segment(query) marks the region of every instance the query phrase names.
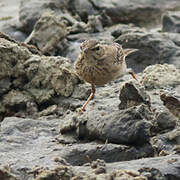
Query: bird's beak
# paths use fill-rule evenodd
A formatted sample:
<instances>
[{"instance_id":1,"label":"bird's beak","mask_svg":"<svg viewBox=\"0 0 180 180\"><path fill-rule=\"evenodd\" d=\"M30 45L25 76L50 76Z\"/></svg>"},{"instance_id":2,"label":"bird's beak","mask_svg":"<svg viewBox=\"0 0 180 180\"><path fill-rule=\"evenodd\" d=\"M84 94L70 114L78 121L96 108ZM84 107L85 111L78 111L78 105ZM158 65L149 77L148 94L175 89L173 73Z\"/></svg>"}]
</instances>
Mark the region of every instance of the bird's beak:
<instances>
[{"instance_id":1,"label":"bird's beak","mask_svg":"<svg viewBox=\"0 0 180 180\"><path fill-rule=\"evenodd\" d=\"M83 51L85 53L87 53L88 49L89 48L84 48Z\"/></svg>"}]
</instances>

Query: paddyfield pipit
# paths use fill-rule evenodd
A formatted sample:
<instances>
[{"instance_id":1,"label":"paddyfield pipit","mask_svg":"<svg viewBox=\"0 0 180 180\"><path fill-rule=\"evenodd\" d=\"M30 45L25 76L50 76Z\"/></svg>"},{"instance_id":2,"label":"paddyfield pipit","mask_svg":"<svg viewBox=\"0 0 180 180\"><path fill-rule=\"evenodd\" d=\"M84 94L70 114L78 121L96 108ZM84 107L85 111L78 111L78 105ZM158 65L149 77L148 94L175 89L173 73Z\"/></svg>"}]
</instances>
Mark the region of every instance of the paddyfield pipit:
<instances>
[{"instance_id":1,"label":"paddyfield pipit","mask_svg":"<svg viewBox=\"0 0 180 180\"><path fill-rule=\"evenodd\" d=\"M125 58L128 55L138 50L136 49L123 49L122 46L117 43L108 44L95 40L86 40L80 45L81 52L75 62L75 68L76 72L80 79L81 79L91 84L91 93L88 99L87 100L79 110L81 112L85 111L86 106L93 97L95 93L95 85L103 85L122 76L127 73L131 74L133 78L137 80L135 75L133 71L131 69L127 69Z\"/></svg>"}]
</instances>

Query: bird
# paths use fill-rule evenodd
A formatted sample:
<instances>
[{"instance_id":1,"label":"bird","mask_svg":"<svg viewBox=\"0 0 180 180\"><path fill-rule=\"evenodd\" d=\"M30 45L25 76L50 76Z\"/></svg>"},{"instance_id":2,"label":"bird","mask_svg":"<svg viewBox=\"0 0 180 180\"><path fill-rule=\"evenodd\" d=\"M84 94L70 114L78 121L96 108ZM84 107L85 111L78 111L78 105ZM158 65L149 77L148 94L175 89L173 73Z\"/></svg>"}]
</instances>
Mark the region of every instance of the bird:
<instances>
[{"instance_id":1,"label":"bird","mask_svg":"<svg viewBox=\"0 0 180 180\"><path fill-rule=\"evenodd\" d=\"M95 86L101 86L106 84L113 80L117 79L122 76L128 73L136 80L138 81L135 74L132 69L128 69L125 60L126 56L138 50L139 49L123 49L121 45L118 43L113 42L111 43L102 42L98 40L94 39L90 39L82 42L80 46L81 51L79 55L75 61L74 66L76 73L80 79L91 84L91 93L87 100L86 101L82 106L82 107L78 109L79 112L83 112L86 111L86 107L90 100L94 97L95 93Z\"/></svg>"}]
</instances>

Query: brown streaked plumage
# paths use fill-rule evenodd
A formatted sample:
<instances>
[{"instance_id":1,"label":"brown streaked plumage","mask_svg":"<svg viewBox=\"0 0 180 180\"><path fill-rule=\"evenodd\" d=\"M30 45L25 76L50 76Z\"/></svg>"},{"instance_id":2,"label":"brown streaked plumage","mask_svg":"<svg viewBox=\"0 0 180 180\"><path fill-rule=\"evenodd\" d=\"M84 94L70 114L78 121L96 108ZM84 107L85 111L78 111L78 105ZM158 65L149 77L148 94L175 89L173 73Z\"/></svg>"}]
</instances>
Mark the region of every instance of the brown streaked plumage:
<instances>
[{"instance_id":1,"label":"brown streaked plumage","mask_svg":"<svg viewBox=\"0 0 180 180\"><path fill-rule=\"evenodd\" d=\"M80 78L81 79L91 84L92 89L91 94L88 99L84 104L79 110L81 111L85 111L86 106L93 97L95 93L95 85L103 85L122 76L127 73L131 74L133 78L137 80L135 75L132 70L127 70L125 59L126 56L138 50L136 49L123 49L122 46L117 43L108 44L102 43L99 42L101 41L93 40L86 40L81 44L80 49L81 47L81 52L75 62L75 69L77 74Z\"/></svg>"}]
</instances>

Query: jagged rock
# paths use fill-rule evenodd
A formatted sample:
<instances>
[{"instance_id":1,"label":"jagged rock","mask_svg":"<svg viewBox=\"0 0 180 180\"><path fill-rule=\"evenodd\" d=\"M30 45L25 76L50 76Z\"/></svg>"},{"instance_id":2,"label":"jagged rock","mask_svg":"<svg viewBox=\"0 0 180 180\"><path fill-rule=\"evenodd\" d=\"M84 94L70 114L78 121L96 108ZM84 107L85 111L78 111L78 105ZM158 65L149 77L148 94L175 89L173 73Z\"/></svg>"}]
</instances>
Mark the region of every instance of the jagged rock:
<instances>
[{"instance_id":1,"label":"jagged rock","mask_svg":"<svg viewBox=\"0 0 180 180\"><path fill-rule=\"evenodd\" d=\"M173 43L170 38L166 35L166 36L161 33L155 32L146 32L141 31L143 32L138 32L126 33L119 36L115 41L120 44L125 48L135 48L139 50L131 55L127 56L127 65L137 72L141 72L143 70L148 66L154 64L158 64L169 63L173 64L177 67L180 67L179 58L180 48Z\"/></svg>"},{"instance_id":2,"label":"jagged rock","mask_svg":"<svg viewBox=\"0 0 180 180\"><path fill-rule=\"evenodd\" d=\"M173 129L175 128L176 124L178 121L178 119L171 113L166 109L164 108L161 109L157 111L159 112L156 112L156 116L155 118L158 125L158 127L160 130Z\"/></svg>"},{"instance_id":3,"label":"jagged rock","mask_svg":"<svg viewBox=\"0 0 180 180\"><path fill-rule=\"evenodd\" d=\"M39 103L41 103L41 98L43 101L50 98L56 93L59 95L67 97L71 95L73 92L75 86L78 82L79 81L78 77L74 74L72 70L73 66L68 59L58 56L59 57L33 56L32 57L28 59L24 65L27 77L29 81L26 85L25 89L30 92L35 96L37 101L39 98ZM38 93L36 96L36 90L40 92L39 97L38 99ZM42 99L41 96L41 95L45 97Z\"/></svg>"},{"instance_id":4,"label":"jagged rock","mask_svg":"<svg viewBox=\"0 0 180 180\"><path fill-rule=\"evenodd\" d=\"M3 180L18 180L18 179L11 171L13 170L9 167L2 167L4 168L0 168L0 179Z\"/></svg>"},{"instance_id":5,"label":"jagged rock","mask_svg":"<svg viewBox=\"0 0 180 180\"><path fill-rule=\"evenodd\" d=\"M180 11L177 11L173 12L170 11L166 12L164 15L163 13L162 20L162 30L165 32L169 32L180 33Z\"/></svg>"},{"instance_id":6,"label":"jagged rock","mask_svg":"<svg viewBox=\"0 0 180 180\"><path fill-rule=\"evenodd\" d=\"M76 14L77 13L81 18L84 22L87 22L89 14L90 15L96 14L94 13L97 12L93 7L93 5L90 1L86 0L68 0L67 3L67 8L72 14Z\"/></svg>"},{"instance_id":7,"label":"jagged rock","mask_svg":"<svg viewBox=\"0 0 180 180\"><path fill-rule=\"evenodd\" d=\"M61 151L61 157L66 160L66 161L72 165L78 165L76 166L82 165L88 162L88 157L93 161L97 159L101 159L105 161L106 162L112 162L123 161L127 160L138 159L142 157L149 157L153 156L153 150L150 144L145 144L142 146L136 146L138 147L130 146L113 144L109 143L105 144L98 144L91 142L93 143L86 143L74 144L72 147L70 146L67 152L67 149L66 152Z\"/></svg>"},{"instance_id":8,"label":"jagged rock","mask_svg":"<svg viewBox=\"0 0 180 180\"><path fill-rule=\"evenodd\" d=\"M6 113L8 114L8 113L12 114L16 112L26 112L26 106L28 102L32 102L33 101L33 97L31 95L24 91L15 90L11 90L9 93L3 96L3 105L6 109Z\"/></svg>"},{"instance_id":9,"label":"jagged rock","mask_svg":"<svg viewBox=\"0 0 180 180\"><path fill-rule=\"evenodd\" d=\"M8 78L4 78L0 80L0 96L1 96L9 91L11 87L11 84L10 77L6 77Z\"/></svg>"},{"instance_id":10,"label":"jagged rock","mask_svg":"<svg viewBox=\"0 0 180 180\"><path fill-rule=\"evenodd\" d=\"M157 65L152 65L147 67L143 72L143 83L145 87L149 89L156 88L166 88L172 86L180 85L180 70L175 67L174 65L162 64L155 64Z\"/></svg>"},{"instance_id":11,"label":"jagged rock","mask_svg":"<svg viewBox=\"0 0 180 180\"><path fill-rule=\"evenodd\" d=\"M53 13L48 12L43 14L42 14L41 18L37 21L32 32L28 38L26 39L26 43L36 45L43 53L44 54L52 55L56 55L58 51L60 51L64 50L65 47L62 48L64 49L60 49L61 45L58 44L61 44L64 40L65 36L67 35L67 31L65 23L60 19L60 15L59 17Z\"/></svg>"},{"instance_id":12,"label":"jagged rock","mask_svg":"<svg viewBox=\"0 0 180 180\"><path fill-rule=\"evenodd\" d=\"M88 20L87 27L86 28L89 33L91 33L102 32L103 30L103 26L100 20L101 18L101 16L97 16L91 15L93 16L88 16Z\"/></svg>"},{"instance_id":13,"label":"jagged rock","mask_svg":"<svg viewBox=\"0 0 180 180\"><path fill-rule=\"evenodd\" d=\"M49 115L54 114L57 112L57 105L53 105L51 106L50 106L46 109L45 109L39 113L39 116L45 116Z\"/></svg>"},{"instance_id":14,"label":"jagged rock","mask_svg":"<svg viewBox=\"0 0 180 180\"><path fill-rule=\"evenodd\" d=\"M82 116L77 118L78 121L77 126L77 130L76 130L79 137L79 138L96 139L102 140L104 141L108 140L108 142L119 144L143 144L149 141L150 132L150 128L152 127L151 121L149 120L152 120L152 113L149 111L147 106L143 105L138 105L140 106L134 106L125 110L115 111L111 111L111 113L100 116L99 115L95 110L91 110L91 111Z\"/></svg>"},{"instance_id":15,"label":"jagged rock","mask_svg":"<svg viewBox=\"0 0 180 180\"><path fill-rule=\"evenodd\" d=\"M41 171L36 173L38 173L37 178L36 176L34 180L61 180L59 179L64 180L71 179L74 175L74 174L71 167L65 166L60 166L58 167L54 168L56 169L50 170L45 169L43 170L39 170Z\"/></svg>"},{"instance_id":16,"label":"jagged rock","mask_svg":"<svg viewBox=\"0 0 180 180\"><path fill-rule=\"evenodd\" d=\"M5 78L6 79L11 77L12 78L18 78L22 79L24 78L24 74L23 63L31 56L31 52L24 46L21 46L11 39L5 35L1 34L0 43L0 60L1 58L0 65L0 78L1 80Z\"/></svg>"},{"instance_id":17,"label":"jagged rock","mask_svg":"<svg viewBox=\"0 0 180 180\"><path fill-rule=\"evenodd\" d=\"M144 167L144 168L139 169L139 172L143 175L149 179L158 180L165 180L165 176L160 172L160 170L153 168L148 168Z\"/></svg>"},{"instance_id":18,"label":"jagged rock","mask_svg":"<svg viewBox=\"0 0 180 180\"><path fill-rule=\"evenodd\" d=\"M45 12L53 10L54 11L58 14L62 14L62 10L64 6L65 5L65 1L55 1L47 0L43 1L35 0L27 1L21 0L19 11L19 19L22 24L21 30L26 33L29 34L31 33L33 29L35 24L42 14ZM61 7L63 7L62 8L58 8Z\"/></svg>"},{"instance_id":19,"label":"jagged rock","mask_svg":"<svg viewBox=\"0 0 180 180\"><path fill-rule=\"evenodd\" d=\"M152 145L155 149L155 154L159 155L161 151L165 151L171 154L174 153L174 149L178 144L179 146L180 138L180 129L178 128L177 128L173 129L173 130L166 133L160 134L151 138L151 143Z\"/></svg>"},{"instance_id":20,"label":"jagged rock","mask_svg":"<svg viewBox=\"0 0 180 180\"><path fill-rule=\"evenodd\" d=\"M133 81L128 81L130 82L125 82L125 83L121 85L120 89L120 93L119 98L121 102L119 105L120 110L121 109L125 109L134 106L136 106L143 103L144 104L148 105L150 108L150 98L148 94L146 93L145 89L139 82Z\"/></svg>"},{"instance_id":21,"label":"jagged rock","mask_svg":"<svg viewBox=\"0 0 180 180\"><path fill-rule=\"evenodd\" d=\"M155 25L160 23L161 18L161 14L167 10L174 10L180 7L179 2L178 0L169 1L167 0L162 2L161 0L153 1L144 0L139 2L138 0L134 1L135 0L122 0L121 2L117 1L105 0L100 1L96 0L88 1L78 0L74 0L72 5L71 1L69 1L69 5L70 5L72 10L80 15L81 18L86 21L88 15L97 14L98 14L103 11L107 12L106 13L111 19L114 24L119 23L134 23L141 26L150 26Z\"/></svg>"},{"instance_id":22,"label":"jagged rock","mask_svg":"<svg viewBox=\"0 0 180 180\"><path fill-rule=\"evenodd\" d=\"M168 108L170 112L174 114L176 117L180 119L180 102L179 98L174 96L170 94L165 93L161 93L160 97L163 102L164 105ZM179 79L178 76L177 79Z\"/></svg>"}]
</instances>

